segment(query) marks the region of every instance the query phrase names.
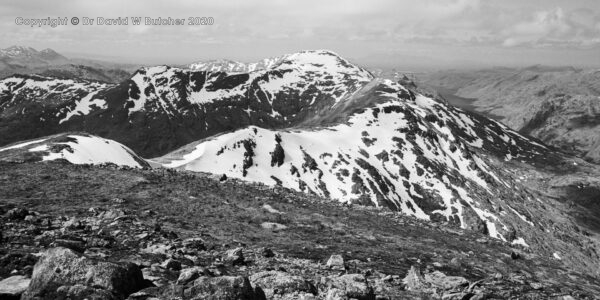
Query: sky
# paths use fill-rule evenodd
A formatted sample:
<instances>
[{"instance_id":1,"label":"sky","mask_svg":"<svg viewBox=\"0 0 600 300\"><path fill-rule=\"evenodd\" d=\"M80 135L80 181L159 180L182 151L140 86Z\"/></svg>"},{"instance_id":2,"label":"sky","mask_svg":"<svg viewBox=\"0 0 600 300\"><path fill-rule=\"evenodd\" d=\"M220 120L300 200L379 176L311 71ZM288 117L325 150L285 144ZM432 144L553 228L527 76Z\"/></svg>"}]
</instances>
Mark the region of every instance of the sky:
<instances>
[{"instance_id":1,"label":"sky","mask_svg":"<svg viewBox=\"0 0 600 300\"><path fill-rule=\"evenodd\" d=\"M287 1L277 0L217 0L207 1L185 0L107 0L99 1L73 0L53 1L3 0L0 4L0 48L15 45L31 46L37 49L51 48L69 57L83 57L138 64L182 64L211 59L224 58L248 62L302 50L329 49L350 60L369 67L394 68L405 70L488 67L493 66L527 66L536 64L600 68L600 0L340 0L336 1L316 0ZM133 25L131 17L163 18L185 19L185 25ZM16 19L27 20L52 17L67 18L69 24L54 27L20 24ZM96 25L98 17L107 19L128 18L128 25ZM187 25L189 17L213 18L213 25ZM80 22L85 17L96 20L93 25L84 25ZM79 18L79 25L70 24L73 17Z\"/></svg>"}]
</instances>

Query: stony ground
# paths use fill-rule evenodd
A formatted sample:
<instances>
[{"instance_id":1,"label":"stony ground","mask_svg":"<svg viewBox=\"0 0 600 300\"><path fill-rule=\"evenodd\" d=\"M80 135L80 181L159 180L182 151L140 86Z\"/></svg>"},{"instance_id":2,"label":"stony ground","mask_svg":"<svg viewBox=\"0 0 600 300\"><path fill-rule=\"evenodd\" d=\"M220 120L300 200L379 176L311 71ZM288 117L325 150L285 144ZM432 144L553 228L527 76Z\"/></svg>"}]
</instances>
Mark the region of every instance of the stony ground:
<instances>
[{"instance_id":1,"label":"stony ground","mask_svg":"<svg viewBox=\"0 0 600 300\"><path fill-rule=\"evenodd\" d=\"M401 299L596 299L600 292L600 282L595 278L577 273L557 260L542 257L526 249L518 248L475 232L462 230L443 223L426 223L387 211L346 206L308 195L201 174L155 170L124 169L111 166L98 167L78 166L55 162L28 164L0 163L0 205L2 237L0 248L0 298L27 299Z\"/></svg>"}]
</instances>

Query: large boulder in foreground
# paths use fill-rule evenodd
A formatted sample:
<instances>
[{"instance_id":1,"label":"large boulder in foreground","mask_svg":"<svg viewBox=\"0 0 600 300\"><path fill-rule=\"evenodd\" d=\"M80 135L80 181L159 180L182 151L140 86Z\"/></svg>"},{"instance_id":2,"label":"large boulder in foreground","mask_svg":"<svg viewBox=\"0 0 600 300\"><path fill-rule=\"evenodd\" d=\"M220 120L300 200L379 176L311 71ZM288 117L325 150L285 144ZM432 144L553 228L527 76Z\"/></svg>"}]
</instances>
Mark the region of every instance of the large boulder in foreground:
<instances>
[{"instance_id":1,"label":"large boulder in foreground","mask_svg":"<svg viewBox=\"0 0 600 300\"><path fill-rule=\"evenodd\" d=\"M0 281L0 299L19 299L22 293L26 290L30 283L30 279L20 275L16 275L5 279Z\"/></svg>"},{"instance_id":2,"label":"large boulder in foreground","mask_svg":"<svg viewBox=\"0 0 600 300\"><path fill-rule=\"evenodd\" d=\"M68 294L81 294L78 292L86 289L86 293L99 294L112 295L116 298L122 298L144 287L144 281L142 273L137 265L130 263L118 264L93 260L66 248L59 248L48 249L35 265L30 284L22 299L55 299L64 297Z\"/></svg>"}]
</instances>

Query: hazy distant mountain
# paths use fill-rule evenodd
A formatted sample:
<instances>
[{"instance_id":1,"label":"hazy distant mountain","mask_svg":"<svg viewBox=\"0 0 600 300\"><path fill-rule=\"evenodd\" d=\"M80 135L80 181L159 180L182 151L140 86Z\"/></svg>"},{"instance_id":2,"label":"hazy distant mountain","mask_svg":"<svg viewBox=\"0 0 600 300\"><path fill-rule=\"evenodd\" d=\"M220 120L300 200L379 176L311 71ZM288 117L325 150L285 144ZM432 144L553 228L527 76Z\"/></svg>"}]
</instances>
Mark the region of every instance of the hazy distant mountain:
<instances>
[{"instance_id":1,"label":"hazy distant mountain","mask_svg":"<svg viewBox=\"0 0 600 300\"><path fill-rule=\"evenodd\" d=\"M477 99L472 104L475 110L500 117L503 122L512 128L536 137L549 144L596 162L600 162L600 70L585 70L568 67L547 67L539 65L521 69L497 68L474 71L446 71L428 74L421 77L421 81L426 84L450 89L458 96Z\"/></svg>"},{"instance_id":2,"label":"hazy distant mountain","mask_svg":"<svg viewBox=\"0 0 600 300\"><path fill-rule=\"evenodd\" d=\"M5 49L0 49L0 78L8 77L14 74L36 74L67 79L85 79L113 83L121 82L129 77L132 69L121 65L108 62L92 61L78 59L72 60L62 55L51 49L46 49L39 51L31 47L17 46L12 46Z\"/></svg>"}]
</instances>

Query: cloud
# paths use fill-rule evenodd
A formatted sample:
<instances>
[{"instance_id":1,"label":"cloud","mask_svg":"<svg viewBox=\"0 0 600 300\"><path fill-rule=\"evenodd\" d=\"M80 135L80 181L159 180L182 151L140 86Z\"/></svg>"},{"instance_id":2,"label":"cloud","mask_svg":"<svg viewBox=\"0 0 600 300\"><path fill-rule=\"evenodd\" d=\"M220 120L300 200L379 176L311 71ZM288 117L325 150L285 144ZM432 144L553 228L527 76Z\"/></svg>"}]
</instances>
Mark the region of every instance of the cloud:
<instances>
[{"instance_id":1,"label":"cloud","mask_svg":"<svg viewBox=\"0 0 600 300\"><path fill-rule=\"evenodd\" d=\"M212 0L208 1L186 0L161 1L157 0L113 0L93 1L67 0L61 1L29 0L25 1L7 1L0 3L0 48L16 44L81 53L97 53L136 58L141 55L161 57L165 52L182 62L208 58L256 59L309 48L329 48L343 55L361 57L380 51L416 45L418 50L439 49L443 55L460 55L447 53L446 49L486 47L508 51L526 49L590 49L600 46L600 7L597 0L551 0L519 0L486 1L482 0L353 0L335 1L313 0ZM209 16L214 18L215 25L202 27L134 26L69 26L56 28L16 26L14 20L16 16L29 17L134 17L162 17L185 18L195 16Z\"/></svg>"},{"instance_id":2,"label":"cloud","mask_svg":"<svg viewBox=\"0 0 600 300\"><path fill-rule=\"evenodd\" d=\"M595 17L588 12L574 11L567 14L559 6L551 10L534 12L530 20L518 23L503 32L504 38L502 45L506 47L527 46L541 47L556 46L587 47L599 44L600 31L598 27L599 21L597 22Z\"/></svg>"}]
</instances>

